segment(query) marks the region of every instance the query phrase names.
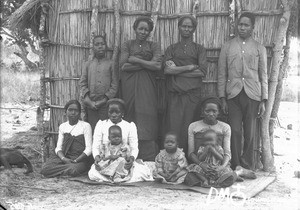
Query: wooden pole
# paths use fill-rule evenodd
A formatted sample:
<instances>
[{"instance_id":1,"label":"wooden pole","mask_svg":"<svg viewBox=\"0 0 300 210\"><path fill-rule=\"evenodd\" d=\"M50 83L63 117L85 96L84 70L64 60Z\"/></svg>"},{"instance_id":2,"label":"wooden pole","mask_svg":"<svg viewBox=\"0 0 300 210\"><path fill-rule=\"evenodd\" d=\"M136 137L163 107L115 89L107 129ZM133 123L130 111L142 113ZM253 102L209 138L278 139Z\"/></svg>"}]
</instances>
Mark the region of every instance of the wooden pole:
<instances>
[{"instance_id":1,"label":"wooden pole","mask_svg":"<svg viewBox=\"0 0 300 210\"><path fill-rule=\"evenodd\" d=\"M273 57L270 76L269 81L268 100L266 104L266 111L262 119L261 133L262 139L262 154L263 168L265 171L269 171L274 170L274 160L271 151L270 139L269 130L269 123L272 109L274 103L276 90L278 82L279 71L282 60L282 54L283 46L288 26L291 13L288 0L281 0L283 8L283 14L280 21L276 36L275 41Z\"/></svg>"},{"instance_id":2,"label":"wooden pole","mask_svg":"<svg viewBox=\"0 0 300 210\"><path fill-rule=\"evenodd\" d=\"M93 57L93 49L92 51L93 43L93 39L96 34L97 30L98 16L99 9L98 0L92 0L92 14L91 19L90 40L90 50L89 59L90 61Z\"/></svg>"},{"instance_id":3,"label":"wooden pole","mask_svg":"<svg viewBox=\"0 0 300 210\"><path fill-rule=\"evenodd\" d=\"M239 19L241 15L242 12L241 3L240 1L242 0L236 0L236 6L235 4L237 15L237 19Z\"/></svg>"},{"instance_id":4,"label":"wooden pole","mask_svg":"<svg viewBox=\"0 0 300 210\"><path fill-rule=\"evenodd\" d=\"M149 40L153 41L153 36L155 32L157 24L158 15L159 7L160 9L161 0L154 0L153 3L151 17L153 21L153 26L154 24L153 30L149 38Z\"/></svg>"},{"instance_id":5,"label":"wooden pole","mask_svg":"<svg viewBox=\"0 0 300 210\"><path fill-rule=\"evenodd\" d=\"M114 8L115 26L115 36L114 45L113 54L112 58L114 66L112 67L114 68L113 71L117 76L117 78L119 78L118 63L119 46L120 44L120 16L119 9L120 11L119 4L120 6L119 0L114 0L113 4Z\"/></svg>"},{"instance_id":6,"label":"wooden pole","mask_svg":"<svg viewBox=\"0 0 300 210\"><path fill-rule=\"evenodd\" d=\"M235 36L235 3L236 5L235 0L232 0L229 5L229 21L230 27L229 31L230 35L229 33L230 38L234 38Z\"/></svg>"},{"instance_id":7,"label":"wooden pole","mask_svg":"<svg viewBox=\"0 0 300 210\"><path fill-rule=\"evenodd\" d=\"M44 1L41 3L42 11L40 20L39 31L39 62L40 82L40 89L39 106L37 112L37 127L40 140L41 143L42 159L43 164L46 160L47 155L48 156L47 152L48 150L47 145L46 138L44 138L44 129L43 125L44 117L44 112L46 101L46 94L45 75L45 52L43 40L45 31L46 16L47 14L45 9L47 6L46 2L48 1Z\"/></svg>"}]
</instances>

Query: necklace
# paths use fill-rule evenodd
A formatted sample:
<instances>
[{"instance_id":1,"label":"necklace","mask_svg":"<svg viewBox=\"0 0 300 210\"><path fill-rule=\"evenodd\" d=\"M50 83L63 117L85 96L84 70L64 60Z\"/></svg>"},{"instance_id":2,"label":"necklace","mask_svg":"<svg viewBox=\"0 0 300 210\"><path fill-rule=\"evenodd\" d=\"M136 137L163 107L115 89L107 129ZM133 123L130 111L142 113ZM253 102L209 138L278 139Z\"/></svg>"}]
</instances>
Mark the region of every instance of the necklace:
<instances>
[{"instance_id":1,"label":"necklace","mask_svg":"<svg viewBox=\"0 0 300 210\"><path fill-rule=\"evenodd\" d=\"M69 133L71 134L71 133L76 126L77 126L78 122L74 125L73 126Z\"/></svg>"}]
</instances>

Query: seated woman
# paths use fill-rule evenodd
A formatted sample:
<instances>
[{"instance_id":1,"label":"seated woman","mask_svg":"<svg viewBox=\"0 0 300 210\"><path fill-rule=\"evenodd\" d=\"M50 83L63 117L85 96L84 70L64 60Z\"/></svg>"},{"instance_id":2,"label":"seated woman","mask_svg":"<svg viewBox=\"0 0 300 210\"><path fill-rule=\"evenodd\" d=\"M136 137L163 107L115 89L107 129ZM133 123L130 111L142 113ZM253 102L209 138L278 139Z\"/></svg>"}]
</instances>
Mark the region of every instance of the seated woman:
<instances>
[{"instance_id":1,"label":"seated woman","mask_svg":"<svg viewBox=\"0 0 300 210\"><path fill-rule=\"evenodd\" d=\"M231 129L228 124L217 120L220 110L220 102L218 98L214 97L208 97L202 101L201 106L204 119L191 123L188 130L188 152L189 158L192 164L187 167L188 173L185 180L185 183L191 186L197 185L205 187L226 187L230 186L235 182L237 178L242 179L239 177L254 178L251 171L241 168L237 168L234 172L230 167L230 163L231 156L230 145ZM209 149L210 152L204 151L209 147L203 147L208 138L210 139L215 137L208 136L210 130L214 130L218 137L217 144L221 146L223 150L218 149L214 146ZM197 157L197 150L199 155ZM207 161L204 160L208 157ZM213 155L209 157L212 153Z\"/></svg>"},{"instance_id":2,"label":"seated woman","mask_svg":"<svg viewBox=\"0 0 300 210\"><path fill-rule=\"evenodd\" d=\"M68 120L67 122L63 123L59 126L59 132L57 144L55 151L56 154L49 159L42 168L41 173L43 175L46 177L66 176L77 176L87 172L90 167L92 163L91 159L92 147L92 130L90 124L86 122L79 120L80 115L81 111L81 107L80 103L76 100L70 100L65 106L66 113Z\"/></svg>"},{"instance_id":3,"label":"seated woman","mask_svg":"<svg viewBox=\"0 0 300 210\"><path fill-rule=\"evenodd\" d=\"M140 164L135 161L138 155L139 150L138 147L138 142L137 129L134 122L129 123L121 118L124 116L125 108L125 104L123 100L115 98L108 100L107 104L108 108L108 115L109 119L103 121L99 120L95 128L93 139L92 151L95 161L90 170L88 174L90 179L101 182L106 181L97 166L102 161L103 157L102 155L104 150L103 146L109 144L109 128L114 125L120 126L122 133L122 144L128 146L130 151L130 156L126 158L126 160L124 168L130 171L130 181L134 181L153 180L152 175L149 168L145 164Z\"/></svg>"}]
</instances>

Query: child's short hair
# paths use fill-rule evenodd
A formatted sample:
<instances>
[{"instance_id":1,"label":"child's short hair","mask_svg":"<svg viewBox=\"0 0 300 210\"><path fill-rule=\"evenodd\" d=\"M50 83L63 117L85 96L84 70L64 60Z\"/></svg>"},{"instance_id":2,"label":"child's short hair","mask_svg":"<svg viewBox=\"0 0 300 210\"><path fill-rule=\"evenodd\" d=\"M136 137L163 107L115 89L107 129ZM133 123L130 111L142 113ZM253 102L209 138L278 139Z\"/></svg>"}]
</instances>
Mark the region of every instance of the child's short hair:
<instances>
[{"instance_id":1,"label":"child's short hair","mask_svg":"<svg viewBox=\"0 0 300 210\"><path fill-rule=\"evenodd\" d=\"M254 27L255 23L255 15L253 13L249 12L246 12L242 13L238 20L239 23L240 21L243 17L245 17L249 18L253 27Z\"/></svg>"},{"instance_id":2,"label":"child's short hair","mask_svg":"<svg viewBox=\"0 0 300 210\"><path fill-rule=\"evenodd\" d=\"M110 134L111 130L116 129L120 131L121 133L122 131L122 130L120 126L116 125L113 125L109 127L109 132Z\"/></svg>"},{"instance_id":3,"label":"child's short hair","mask_svg":"<svg viewBox=\"0 0 300 210\"><path fill-rule=\"evenodd\" d=\"M166 138L166 137L170 135L172 135L176 137L176 142L178 142L178 136L177 132L173 131L170 131L165 134L164 142Z\"/></svg>"}]
</instances>

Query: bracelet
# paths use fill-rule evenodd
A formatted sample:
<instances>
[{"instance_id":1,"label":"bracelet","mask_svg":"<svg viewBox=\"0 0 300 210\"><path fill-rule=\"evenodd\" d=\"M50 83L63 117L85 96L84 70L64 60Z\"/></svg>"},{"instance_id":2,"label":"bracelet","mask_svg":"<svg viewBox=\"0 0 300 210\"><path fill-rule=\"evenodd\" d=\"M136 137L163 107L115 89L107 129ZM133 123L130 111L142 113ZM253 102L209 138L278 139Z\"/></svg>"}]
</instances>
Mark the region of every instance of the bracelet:
<instances>
[{"instance_id":1,"label":"bracelet","mask_svg":"<svg viewBox=\"0 0 300 210\"><path fill-rule=\"evenodd\" d=\"M63 161L65 158L66 157L62 157L61 160Z\"/></svg>"},{"instance_id":2,"label":"bracelet","mask_svg":"<svg viewBox=\"0 0 300 210\"><path fill-rule=\"evenodd\" d=\"M77 163L77 160L75 158L74 162Z\"/></svg>"}]
</instances>

